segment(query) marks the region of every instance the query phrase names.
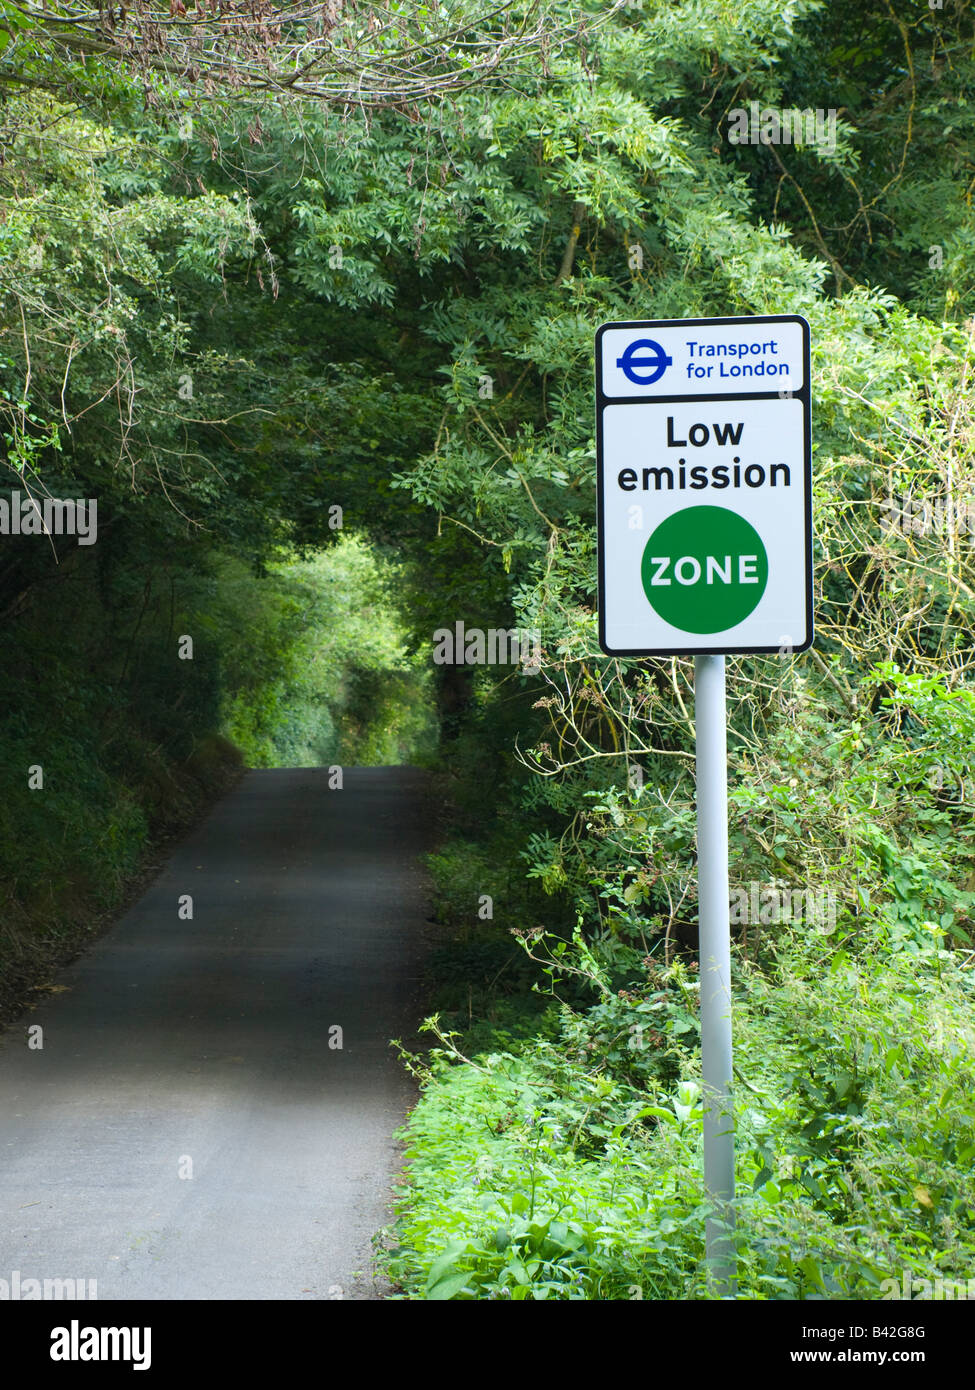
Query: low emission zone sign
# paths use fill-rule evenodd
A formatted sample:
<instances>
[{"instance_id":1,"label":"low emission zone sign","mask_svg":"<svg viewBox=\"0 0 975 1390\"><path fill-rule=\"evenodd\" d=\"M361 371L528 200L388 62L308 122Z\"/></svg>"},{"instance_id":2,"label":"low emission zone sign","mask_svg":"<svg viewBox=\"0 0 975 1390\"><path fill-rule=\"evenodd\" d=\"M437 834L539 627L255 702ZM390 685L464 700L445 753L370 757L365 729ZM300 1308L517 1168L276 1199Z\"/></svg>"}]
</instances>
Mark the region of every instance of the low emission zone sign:
<instances>
[{"instance_id":1,"label":"low emission zone sign","mask_svg":"<svg viewBox=\"0 0 975 1390\"><path fill-rule=\"evenodd\" d=\"M812 644L810 395L808 323L798 315L609 323L597 330L596 347L600 645L611 656L648 656L802 651Z\"/></svg>"}]
</instances>

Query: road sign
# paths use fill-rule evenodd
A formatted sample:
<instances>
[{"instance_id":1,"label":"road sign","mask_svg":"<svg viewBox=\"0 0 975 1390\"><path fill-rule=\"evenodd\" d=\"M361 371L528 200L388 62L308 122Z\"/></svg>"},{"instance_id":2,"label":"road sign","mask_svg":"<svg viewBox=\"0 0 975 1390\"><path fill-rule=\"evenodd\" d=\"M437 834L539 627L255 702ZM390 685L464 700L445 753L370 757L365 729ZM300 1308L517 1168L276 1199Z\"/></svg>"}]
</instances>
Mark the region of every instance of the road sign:
<instances>
[{"instance_id":1,"label":"road sign","mask_svg":"<svg viewBox=\"0 0 975 1390\"><path fill-rule=\"evenodd\" d=\"M800 652L812 644L810 395L808 323L798 315L608 323L597 331L596 348L600 645L612 656Z\"/></svg>"},{"instance_id":2,"label":"road sign","mask_svg":"<svg viewBox=\"0 0 975 1390\"><path fill-rule=\"evenodd\" d=\"M699 937L705 1185L709 1200L705 1247L711 1288L719 1297L735 1296L735 1177L728 864L725 654L799 651L812 644L810 393L808 323L798 315L611 323L597 330L596 348L600 644L610 656L694 655Z\"/></svg>"}]
</instances>

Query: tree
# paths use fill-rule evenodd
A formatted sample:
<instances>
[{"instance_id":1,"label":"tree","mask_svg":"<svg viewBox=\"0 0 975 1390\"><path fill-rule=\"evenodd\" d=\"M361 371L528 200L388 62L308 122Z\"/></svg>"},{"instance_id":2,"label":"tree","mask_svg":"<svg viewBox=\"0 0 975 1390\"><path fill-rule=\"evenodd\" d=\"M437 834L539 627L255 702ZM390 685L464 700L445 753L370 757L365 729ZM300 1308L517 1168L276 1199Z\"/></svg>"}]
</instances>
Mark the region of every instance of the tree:
<instances>
[{"instance_id":1,"label":"tree","mask_svg":"<svg viewBox=\"0 0 975 1390\"><path fill-rule=\"evenodd\" d=\"M13 41L5 58L3 80L12 85L42 86L65 96L119 66L144 84L149 101L185 90L197 99L268 95L280 98L313 98L331 105L415 109L418 103L443 98L484 83L511 79L559 51L569 35L585 27L586 19L555 21L543 0L457 0L430 6L406 0L326 0L322 3L276 3L272 0L134 0L127 3L35 4L28 0L4 0L0 24Z\"/></svg>"}]
</instances>

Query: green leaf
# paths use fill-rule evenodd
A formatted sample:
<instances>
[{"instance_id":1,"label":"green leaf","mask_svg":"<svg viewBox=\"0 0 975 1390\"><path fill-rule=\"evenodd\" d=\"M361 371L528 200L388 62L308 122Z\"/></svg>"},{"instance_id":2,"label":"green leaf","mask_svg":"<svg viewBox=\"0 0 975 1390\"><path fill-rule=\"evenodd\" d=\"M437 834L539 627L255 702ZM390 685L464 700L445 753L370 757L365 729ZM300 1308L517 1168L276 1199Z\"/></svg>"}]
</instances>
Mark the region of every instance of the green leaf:
<instances>
[{"instance_id":1,"label":"green leaf","mask_svg":"<svg viewBox=\"0 0 975 1390\"><path fill-rule=\"evenodd\" d=\"M425 1296L428 1301L444 1301L452 1299L467 1286L470 1276L467 1272L450 1274L441 1280L432 1288L428 1290Z\"/></svg>"}]
</instances>

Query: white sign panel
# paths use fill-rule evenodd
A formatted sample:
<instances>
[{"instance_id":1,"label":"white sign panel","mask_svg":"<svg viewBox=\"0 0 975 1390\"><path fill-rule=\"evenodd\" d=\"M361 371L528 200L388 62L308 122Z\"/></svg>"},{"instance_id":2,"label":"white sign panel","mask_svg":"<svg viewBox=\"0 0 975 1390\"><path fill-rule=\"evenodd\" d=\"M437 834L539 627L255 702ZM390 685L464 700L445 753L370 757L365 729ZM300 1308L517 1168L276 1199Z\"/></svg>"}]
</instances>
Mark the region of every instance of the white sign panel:
<instances>
[{"instance_id":1,"label":"white sign panel","mask_svg":"<svg viewBox=\"0 0 975 1390\"><path fill-rule=\"evenodd\" d=\"M797 652L812 644L810 399L808 324L798 316L608 323L597 332L597 440L599 504L599 610L601 647L612 656Z\"/></svg>"}]
</instances>

